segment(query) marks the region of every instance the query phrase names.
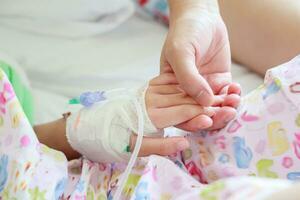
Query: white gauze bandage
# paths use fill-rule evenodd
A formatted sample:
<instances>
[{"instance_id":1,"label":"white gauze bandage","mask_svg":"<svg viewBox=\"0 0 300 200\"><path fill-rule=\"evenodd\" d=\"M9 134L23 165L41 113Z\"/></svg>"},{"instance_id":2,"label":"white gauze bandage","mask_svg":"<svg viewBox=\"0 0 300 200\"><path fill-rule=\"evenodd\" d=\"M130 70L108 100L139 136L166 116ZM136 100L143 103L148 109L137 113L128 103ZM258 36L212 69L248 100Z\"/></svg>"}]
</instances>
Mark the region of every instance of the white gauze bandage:
<instances>
[{"instance_id":1,"label":"white gauze bandage","mask_svg":"<svg viewBox=\"0 0 300 200\"><path fill-rule=\"evenodd\" d=\"M125 171L122 175L113 199L116 200L120 199L121 194L131 171L138 156L138 154L142 144L143 135L152 135L161 134L159 130L153 125L148 115L145 100L145 95L148 85L139 89L128 90L124 89L113 90L105 93L105 100L95 103L91 106L82 108L79 112L70 116L67 120L67 125L66 129L68 141L74 149L92 161L101 162L116 162L129 161ZM130 141L130 135L134 133L138 134L133 152L130 157L129 147Z\"/></svg>"},{"instance_id":2,"label":"white gauze bandage","mask_svg":"<svg viewBox=\"0 0 300 200\"><path fill-rule=\"evenodd\" d=\"M158 131L149 118L145 104L145 93L148 86L137 89L130 90L124 89L119 89L108 91L104 93L105 99L102 101L96 102L92 105L88 107L83 107L79 112L72 114L67 120L67 124L66 131L68 140L73 149L80 153L90 160L98 162L117 162L128 161L130 157L130 153L128 151L130 140L130 135L134 133L138 133L138 116L137 107L141 107L141 114L143 118L143 134L148 135L157 133Z\"/></svg>"},{"instance_id":3,"label":"white gauze bandage","mask_svg":"<svg viewBox=\"0 0 300 200\"><path fill-rule=\"evenodd\" d=\"M100 102L95 103L91 106L83 108L76 114L71 115L67 121L66 131L69 142L74 149L89 159L94 161L103 162L128 161L130 155L128 151L130 136L133 132L138 134L135 146L126 169L122 175L117 189L113 198L115 200L119 200L125 184L137 158L142 144L143 135L149 135L158 133L158 131L149 118L145 103L146 86L138 90L128 90L124 89L114 90L105 93L105 100Z\"/></svg>"}]
</instances>

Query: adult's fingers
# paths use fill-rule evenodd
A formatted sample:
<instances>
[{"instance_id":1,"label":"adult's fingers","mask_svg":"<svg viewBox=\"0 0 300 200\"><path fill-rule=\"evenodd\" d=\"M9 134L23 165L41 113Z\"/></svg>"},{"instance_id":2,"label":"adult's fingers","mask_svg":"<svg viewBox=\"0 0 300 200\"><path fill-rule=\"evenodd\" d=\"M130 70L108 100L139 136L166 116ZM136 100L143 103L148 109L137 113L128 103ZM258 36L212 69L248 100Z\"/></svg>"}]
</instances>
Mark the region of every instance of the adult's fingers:
<instances>
[{"instance_id":1,"label":"adult's fingers","mask_svg":"<svg viewBox=\"0 0 300 200\"><path fill-rule=\"evenodd\" d=\"M231 83L227 85L220 90L219 95L230 94L234 94L241 95L241 85L237 83Z\"/></svg>"},{"instance_id":2,"label":"adult's fingers","mask_svg":"<svg viewBox=\"0 0 300 200\"><path fill-rule=\"evenodd\" d=\"M214 95L212 90L211 88L205 79L199 73L197 67L195 63L195 57L193 53L190 53L184 50L178 49L175 48L172 58L169 62L173 69L175 73L176 77L182 88L187 93L201 105L205 106L209 106L213 103L213 99Z\"/></svg>"},{"instance_id":3,"label":"adult's fingers","mask_svg":"<svg viewBox=\"0 0 300 200\"><path fill-rule=\"evenodd\" d=\"M242 92L241 85L237 83L231 83L228 88L227 94L236 94L241 95Z\"/></svg>"},{"instance_id":4,"label":"adult's fingers","mask_svg":"<svg viewBox=\"0 0 300 200\"><path fill-rule=\"evenodd\" d=\"M214 107L218 106L221 106L223 103L225 99L226 95L224 94L220 95L215 95L214 98L212 106L216 106Z\"/></svg>"},{"instance_id":5,"label":"adult's fingers","mask_svg":"<svg viewBox=\"0 0 300 200\"><path fill-rule=\"evenodd\" d=\"M224 89L228 89L228 86L231 84L232 80L231 76L231 72L220 72L214 71L216 72L212 72L209 74L208 74L202 76L206 79L214 93L215 94L227 94L227 91L225 92L224 93ZM210 66L206 66L206 68L210 69L212 66L208 65ZM205 68L204 66L203 68Z\"/></svg>"},{"instance_id":6,"label":"adult's fingers","mask_svg":"<svg viewBox=\"0 0 300 200\"><path fill-rule=\"evenodd\" d=\"M180 124L201 114L209 116L213 116L214 115L214 111L215 110L210 107L204 107L197 105L178 105L180 106L176 106L164 108L157 108L149 109L148 112L150 118L153 124L158 128L163 128Z\"/></svg>"},{"instance_id":7,"label":"adult's fingers","mask_svg":"<svg viewBox=\"0 0 300 200\"><path fill-rule=\"evenodd\" d=\"M184 150L188 148L189 147L189 143L187 139L183 137L174 137L160 138L156 138L144 137L143 139L141 148L139 152L139 156L143 157L144 156L148 156L152 154L155 154L163 156L167 156ZM132 135L131 137L130 148L132 152L134 149L137 137L136 135Z\"/></svg>"},{"instance_id":8,"label":"adult's fingers","mask_svg":"<svg viewBox=\"0 0 300 200\"><path fill-rule=\"evenodd\" d=\"M222 95L215 95L214 102L212 106L229 106L235 108L237 108L240 102L240 97L241 99L240 95L236 94L232 93L234 94Z\"/></svg>"}]
</instances>

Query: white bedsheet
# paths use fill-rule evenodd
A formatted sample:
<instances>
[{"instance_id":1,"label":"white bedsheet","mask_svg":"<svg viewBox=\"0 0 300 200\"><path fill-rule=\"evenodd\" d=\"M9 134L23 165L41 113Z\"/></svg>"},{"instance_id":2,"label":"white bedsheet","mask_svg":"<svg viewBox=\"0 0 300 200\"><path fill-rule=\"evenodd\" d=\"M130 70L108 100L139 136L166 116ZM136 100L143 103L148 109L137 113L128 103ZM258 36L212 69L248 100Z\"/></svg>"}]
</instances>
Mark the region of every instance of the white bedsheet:
<instances>
[{"instance_id":1,"label":"white bedsheet","mask_svg":"<svg viewBox=\"0 0 300 200\"><path fill-rule=\"evenodd\" d=\"M0 0L0 22L1 26L4 26L33 33L40 34L58 36L62 36L68 38L75 38L92 36L101 33L110 31L129 18L134 13L134 3L130 0L63 0L65 1L57 0L21 0L23 1L15 0Z\"/></svg>"},{"instance_id":2,"label":"white bedsheet","mask_svg":"<svg viewBox=\"0 0 300 200\"><path fill-rule=\"evenodd\" d=\"M36 111L36 123L42 123L57 118L61 113L67 109L67 100L72 97L79 94L84 91L100 89L102 90L119 87L129 87L141 83L158 74L160 52L167 29L155 21L135 15L129 20L113 31L95 37L82 39L68 39L55 37L51 37L18 31L12 28L0 26L0 50L8 54L17 60L26 72L32 85L37 106ZM244 93L254 88L263 81L260 77L250 72L241 66L233 63L233 74L234 80L241 83Z\"/></svg>"}]
</instances>

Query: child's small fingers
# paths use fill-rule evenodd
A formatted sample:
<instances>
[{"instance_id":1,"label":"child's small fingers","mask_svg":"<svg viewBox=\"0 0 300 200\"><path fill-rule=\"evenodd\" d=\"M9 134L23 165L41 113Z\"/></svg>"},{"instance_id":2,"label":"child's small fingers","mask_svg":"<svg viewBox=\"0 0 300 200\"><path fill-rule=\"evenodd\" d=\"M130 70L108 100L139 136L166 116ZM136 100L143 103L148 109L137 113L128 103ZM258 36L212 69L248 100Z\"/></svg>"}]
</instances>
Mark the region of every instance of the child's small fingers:
<instances>
[{"instance_id":1,"label":"child's small fingers","mask_svg":"<svg viewBox=\"0 0 300 200\"><path fill-rule=\"evenodd\" d=\"M182 129L186 131L195 132L206 129L210 128L212 126L213 122L211 118L211 117L204 115L199 115L194 118L186 122L184 122L176 126L178 128Z\"/></svg>"},{"instance_id":2,"label":"child's small fingers","mask_svg":"<svg viewBox=\"0 0 300 200\"><path fill-rule=\"evenodd\" d=\"M165 95L166 94L174 94L183 93L184 95L184 91L180 88L178 84L173 84L171 85L159 85L149 86L148 90L150 91L148 92L159 94Z\"/></svg>"},{"instance_id":3,"label":"child's small fingers","mask_svg":"<svg viewBox=\"0 0 300 200\"><path fill-rule=\"evenodd\" d=\"M189 104L198 105L198 103L190 97L185 95L186 94L179 93L177 94L163 95L155 94L149 95L146 99L146 104L148 108L163 108L180 105Z\"/></svg>"},{"instance_id":4,"label":"child's small fingers","mask_svg":"<svg viewBox=\"0 0 300 200\"><path fill-rule=\"evenodd\" d=\"M235 109L231 107L226 107L226 106L224 107L220 107L216 112L215 110L215 114L212 118L213 121L213 125L207 130L217 130L222 128L226 126L230 120L231 121L236 115L236 111Z\"/></svg>"},{"instance_id":5,"label":"child's small fingers","mask_svg":"<svg viewBox=\"0 0 300 200\"><path fill-rule=\"evenodd\" d=\"M231 95L227 95L224 99L223 104L222 102L222 106L227 106L231 107L236 108L239 106L241 98L238 94L229 94Z\"/></svg>"},{"instance_id":6,"label":"child's small fingers","mask_svg":"<svg viewBox=\"0 0 300 200\"><path fill-rule=\"evenodd\" d=\"M210 116L214 115L214 111L215 110L210 107L204 107L197 105L180 105L171 107L164 108L152 109L148 111L149 116L154 125L158 128L163 128L180 124L202 114L209 116Z\"/></svg>"},{"instance_id":7,"label":"child's small fingers","mask_svg":"<svg viewBox=\"0 0 300 200\"><path fill-rule=\"evenodd\" d=\"M149 81L149 84L150 86L155 85L159 85L174 84L178 84L178 82L174 73L163 73Z\"/></svg>"},{"instance_id":8,"label":"child's small fingers","mask_svg":"<svg viewBox=\"0 0 300 200\"><path fill-rule=\"evenodd\" d=\"M165 156L171 155L184 150L188 148L189 147L189 143L187 139L183 137L177 137L159 138L155 137L157 138L144 137L143 139L141 148L139 154L140 157L148 156L154 154ZM130 147L131 151L133 151L135 144L137 136L132 134Z\"/></svg>"}]
</instances>

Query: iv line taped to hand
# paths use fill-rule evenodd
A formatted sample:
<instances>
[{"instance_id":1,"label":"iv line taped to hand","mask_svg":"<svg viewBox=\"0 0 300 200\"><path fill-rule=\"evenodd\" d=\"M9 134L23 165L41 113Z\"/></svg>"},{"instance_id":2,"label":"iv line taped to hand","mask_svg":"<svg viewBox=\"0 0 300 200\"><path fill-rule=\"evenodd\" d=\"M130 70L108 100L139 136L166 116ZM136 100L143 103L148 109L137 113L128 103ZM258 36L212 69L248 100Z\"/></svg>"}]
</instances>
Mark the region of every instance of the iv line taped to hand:
<instances>
[{"instance_id":1,"label":"iv line taped to hand","mask_svg":"<svg viewBox=\"0 0 300 200\"><path fill-rule=\"evenodd\" d=\"M128 164L124 172L120 177L119 186L116 190L113 199L115 200L119 200L126 183L129 175L131 172L137 159L142 143L143 136L145 131L149 133L153 132L155 127L149 126L149 118L145 112L147 112L145 106L144 101L144 97L147 86L141 89L142 94L138 93L131 93L126 90L118 89L106 92L101 91L93 92L87 92L82 94L79 98L75 98L69 101L70 104L81 104L84 106L88 113L92 113L95 110L99 109L99 105L101 111L101 101L109 100L107 102L113 101L114 97L119 97L123 95L127 97L121 100L127 101L133 103L132 109L135 109L137 119L135 123L137 122L137 127L130 127L136 129L137 137L136 143L133 151L131 154ZM75 144L69 139L75 136L67 134L72 147L76 150L76 141ZM73 119L70 119L71 123L70 124L75 124L77 117L73 116ZM116 104L108 105L109 106L115 107ZM113 154L113 150L106 152ZM84 148L82 149L81 153L84 154ZM90 148L88 146L82 145L86 148ZM71 126L69 125L69 132ZM107 104L104 104L103 108ZM129 106L126 103L125 106ZM95 103L96 105L92 107ZM105 114L103 117L105 118Z\"/></svg>"},{"instance_id":2,"label":"iv line taped to hand","mask_svg":"<svg viewBox=\"0 0 300 200\"><path fill-rule=\"evenodd\" d=\"M141 107L135 98L134 99L134 103L136 107L138 119L138 130L136 143L127 166L121 178L119 187L117 189L114 195L113 200L119 200L121 196L122 192L124 188L129 175L130 175L131 172L137 159L142 143L144 127L144 123L143 114Z\"/></svg>"}]
</instances>

